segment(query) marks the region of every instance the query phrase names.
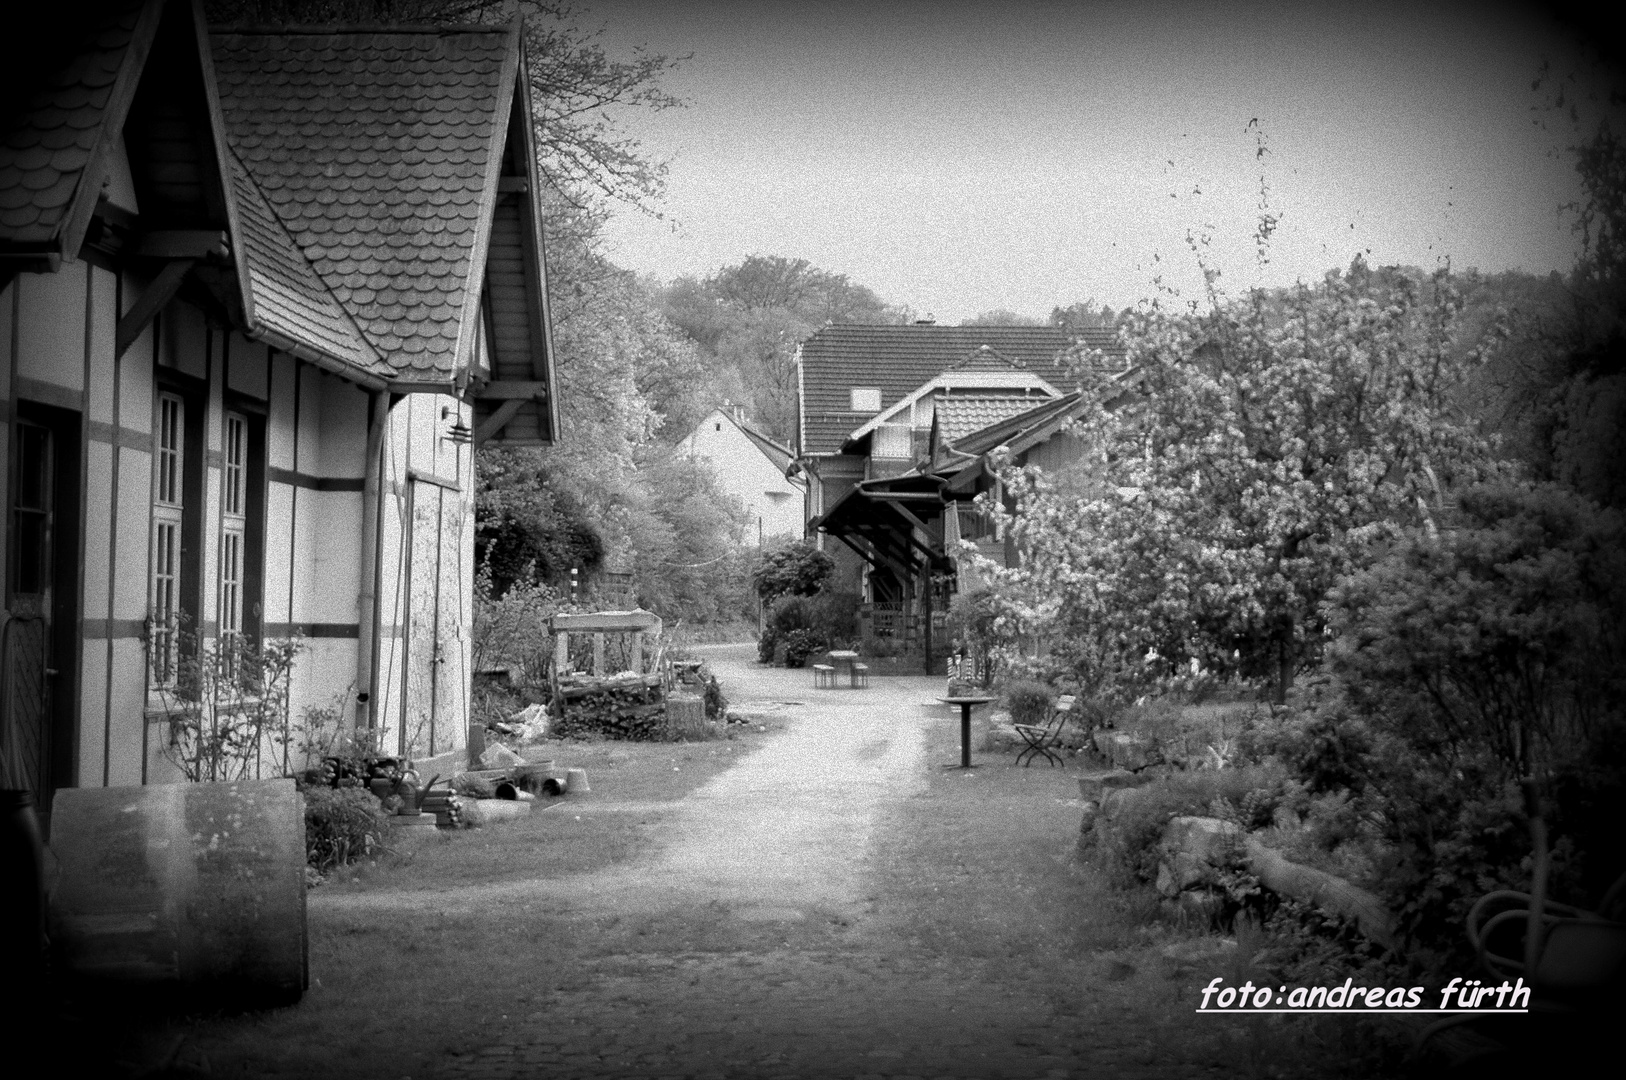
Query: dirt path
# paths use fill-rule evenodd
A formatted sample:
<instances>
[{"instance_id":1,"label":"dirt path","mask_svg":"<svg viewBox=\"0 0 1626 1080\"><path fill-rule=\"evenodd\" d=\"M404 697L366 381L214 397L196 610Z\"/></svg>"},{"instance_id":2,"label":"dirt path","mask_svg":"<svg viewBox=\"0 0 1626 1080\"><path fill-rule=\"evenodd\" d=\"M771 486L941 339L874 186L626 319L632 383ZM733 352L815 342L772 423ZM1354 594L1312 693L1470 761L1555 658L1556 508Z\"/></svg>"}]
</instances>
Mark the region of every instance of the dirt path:
<instances>
[{"instance_id":1,"label":"dirt path","mask_svg":"<svg viewBox=\"0 0 1626 1080\"><path fill-rule=\"evenodd\" d=\"M706 649L737 710L781 716L785 727L764 746L675 804L564 799L544 814L631 815L649 830L644 855L610 869L561 877L520 867L497 883L432 889L319 890L310 896L314 972L324 979L299 1007L274 1017L194 1029L193 1038L219 1071L255 1075L628 1078L663 1077L1152 1077L1214 1074L1166 1041L1147 1017L1148 1004L1184 991L1161 976L1137 990L1093 950L1071 850L1079 813L1069 771L1011 768L1008 755L984 755L985 767L969 774L939 768L958 757L958 722L933 701L941 683L925 678L876 679L868 690L814 690L808 672L764 669L752 664L750 646ZM395 956L407 939L414 956Z\"/></svg>"},{"instance_id":2,"label":"dirt path","mask_svg":"<svg viewBox=\"0 0 1626 1080\"><path fill-rule=\"evenodd\" d=\"M398 910L430 907L449 912L508 902L516 897L625 914L696 905L720 906L738 918L757 921L800 920L816 914L836 918L853 917L864 893L863 856L884 808L922 789L923 728L942 712L930 708L941 681L922 678L877 679L868 690L810 688L808 672L764 669L754 663L754 646L713 646L704 651L732 696L731 707L745 712L785 714L791 723L770 745L709 782L677 805L558 802L548 813L655 813L661 818L654 832L659 852L653 860L596 874L550 880L543 876L431 893L315 894L311 908Z\"/></svg>"}]
</instances>

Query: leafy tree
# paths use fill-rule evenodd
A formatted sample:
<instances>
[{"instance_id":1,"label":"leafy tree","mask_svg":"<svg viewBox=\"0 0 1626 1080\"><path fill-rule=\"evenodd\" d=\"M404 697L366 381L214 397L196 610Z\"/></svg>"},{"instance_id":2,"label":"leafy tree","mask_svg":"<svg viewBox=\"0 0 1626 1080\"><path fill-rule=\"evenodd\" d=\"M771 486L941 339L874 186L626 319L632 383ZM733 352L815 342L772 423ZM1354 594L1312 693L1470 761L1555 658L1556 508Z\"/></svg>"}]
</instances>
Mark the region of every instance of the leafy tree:
<instances>
[{"instance_id":1,"label":"leafy tree","mask_svg":"<svg viewBox=\"0 0 1626 1080\"><path fill-rule=\"evenodd\" d=\"M492 598L500 599L516 584L539 584L560 588L568 585L570 569L579 568L590 573L602 566L605 544L575 494L551 484L533 454L510 451L485 451L476 458L477 473L475 559L488 577Z\"/></svg>"},{"instance_id":2,"label":"leafy tree","mask_svg":"<svg viewBox=\"0 0 1626 1080\"><path fill-rule=\"evenodd\" d=\"M820 592L833 573L834 561L810 540L798 540L761 552L751 576L759 598L766 604L784 596L811 596Z\"/></svg>"},{"instance_id":3,"label":"leafy tree","mask_svg":"<svg viewBox=\"0 0 1626 1080\"><path fill-rule=\"evenodd\" d=\"M1478 354L1453 347L1459 300L1448 275L1368 267L1358 259L1346 273L1332 272L1320 284L1217 301L1211 309L1171 312L1157 306L1132 318L1126 331L1135 388L1105 408L1122 384L1095 376L1099 410L1076 431L1097 451L1083 468L1088 482L1065 486L1027 469L1005 477L1018 504L1014 527L1023 566L1003 575L1012 619L1038 629L1091 626L1100 664L1128 666L1151 650L1162 668L1197 660L1210 670L1274 678L1282 696L1300 667L1316 660L1324 634L1323 600L1337 579L1367 562L1377 542L1418 521L1452 489L1493 471L1487 442L1455 406L1454 395Z\"/></svg>"},{"instance_id":4,"label":"leafy tree","mask_svg":"<svg viewBox=\"0 0 1626 1080\"><path fill-rule=\"evenodd\" d=\"M1023 315L1004 309L992 309L962 321L960 326L1046 326L1045 320L1037 317Z\"/></svg>"},{"instance_id":5,"label":"leafy tree","mask_svg":"<svg viewBox=\"0 0 1626 1080\"><path fill-rule=\"evenodd\" d=\"M755 421L774 437L790 442L795 414L797 384L795 358L797 345L825 323L897 322L898 313L867 288L853 282L845 275L816 268L808 260L756 254L702 279L678 278L662 294L665 316L698 346L712 400L731 400L749 404Z\"/></svg>"},{"instance_id":6,"label":"leafy tree","mask_svg":"<svg viewBox=\"0 0 1626 1080\"><path fill-rule=\"evenodd\" d=\"M1130 308L1116 314L1109 305L1099 304L1092 298L1063 307L1054 307L1047 320L1049 325L1070 328L1093 327L1111 327L1117 325L1128 316Z\"/></svg>"}]
</instances>

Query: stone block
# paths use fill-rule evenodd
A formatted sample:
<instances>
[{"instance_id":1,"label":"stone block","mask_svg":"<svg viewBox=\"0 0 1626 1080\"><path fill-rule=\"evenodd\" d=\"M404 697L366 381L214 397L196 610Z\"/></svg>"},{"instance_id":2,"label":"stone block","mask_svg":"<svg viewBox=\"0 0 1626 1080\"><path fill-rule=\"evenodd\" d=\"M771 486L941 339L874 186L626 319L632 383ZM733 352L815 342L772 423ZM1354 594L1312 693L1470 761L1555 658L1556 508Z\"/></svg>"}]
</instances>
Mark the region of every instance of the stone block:
<instances>
[{"instance_id":1,"label":"stone block","mask_svg":"<svg viewBox=\"0 0 1626 1080\"><path fill-rule=\"evenodd\" d=\"M1098 803L1104 799L1108 791L1139 786L1147 782L1152 777L1123 770L1110 771L1086 774L1078 778L1081 798Z\"/></svg>"},{"instance_id":2,"label":"stone block","mask_svg":"<svg viewBox=\"0 0 1626 1080\"><path fill-rule=\"evenodd\" d=\"M1172 819L1165 828L1162 844L1163 850L1171 855L1182 853L1211 865L1220 865L1241 846L1245 837L1245 830L1235 823L1215 818L1191 816L1179 816Z\"/></svg>"}]
</instances>

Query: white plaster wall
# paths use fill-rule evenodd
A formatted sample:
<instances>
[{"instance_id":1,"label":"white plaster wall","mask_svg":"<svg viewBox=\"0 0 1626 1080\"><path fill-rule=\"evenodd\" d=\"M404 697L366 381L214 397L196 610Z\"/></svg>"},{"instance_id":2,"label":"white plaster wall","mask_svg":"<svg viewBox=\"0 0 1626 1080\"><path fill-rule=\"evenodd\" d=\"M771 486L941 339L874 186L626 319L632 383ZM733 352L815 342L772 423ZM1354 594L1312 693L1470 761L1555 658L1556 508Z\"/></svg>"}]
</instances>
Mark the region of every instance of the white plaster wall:
<instances>
[{"instance_id":1,"label":"white plaster wall","mask_svg":"<svg viewBox=\"0 0 1626 1080\"><path fill-rule=\"evenodd\" d=\"M25 313L16 326L17 347L16 361L17 375L76 391L83 390L88 266L82 264L69 267L56 274L19 274L12 285L19 292L20 310Z\"/></svg>"},{"instance_id":2,"label":"white plaster wall","mask_svg":"<svg viewBox=\"0 0 1626 1080\"><path fill-rule=\"evenodd\" d=\"M721 488L738 499L746 506L750 522L745 541L750 544L778 536L802 536L804 524L804 488L786 478L772 461L766 457L753 441L718 409L710 415L676 446L678 455L697 458L710 464Z\"/></svg>"}]
</instances>

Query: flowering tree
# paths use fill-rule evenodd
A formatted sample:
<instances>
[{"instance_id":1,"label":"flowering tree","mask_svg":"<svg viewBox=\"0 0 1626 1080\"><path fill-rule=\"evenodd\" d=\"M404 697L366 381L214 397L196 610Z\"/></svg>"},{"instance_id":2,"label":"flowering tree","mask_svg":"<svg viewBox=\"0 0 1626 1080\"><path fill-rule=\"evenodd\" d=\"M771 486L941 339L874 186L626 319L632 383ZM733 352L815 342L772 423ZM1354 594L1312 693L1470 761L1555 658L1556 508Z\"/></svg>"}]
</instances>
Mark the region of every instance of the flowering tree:
<instances>
[{"instance_id":1,"label":"flowering tree","mask_svg":"<svg viewBox=\"0 0 1626 1080\"><path fill-rule=\"evenodd\" d=\"M1122 673L1150 655L1163 668L1195 660L1214 672L1273 677L1283 695L1299 666L1316 658L1323 635L1322 600L1337 579L1366 561L1378 543L1428 516L1454 486L1483 477L1493 467L1488 443L1454 404L1462 378L1478 360L1477 351L1459 347L1453 329L1460 302L1447 274L1369 268L1358 258L1347 273L1332 272L1319 284L1229 300L1215 294L1209 307L1175 312L1157 303L1132 317L1124 330L1131 372L1090 387L1102 406L1074 429L1095 450L1072 477L1046 477L1033 470L1006 470L1005 482L1018 507L1012 524L1023 565L1000 576L1010 622L1062 641L1062 656L1087 683Z\"/></svg>"}]
</instances>

